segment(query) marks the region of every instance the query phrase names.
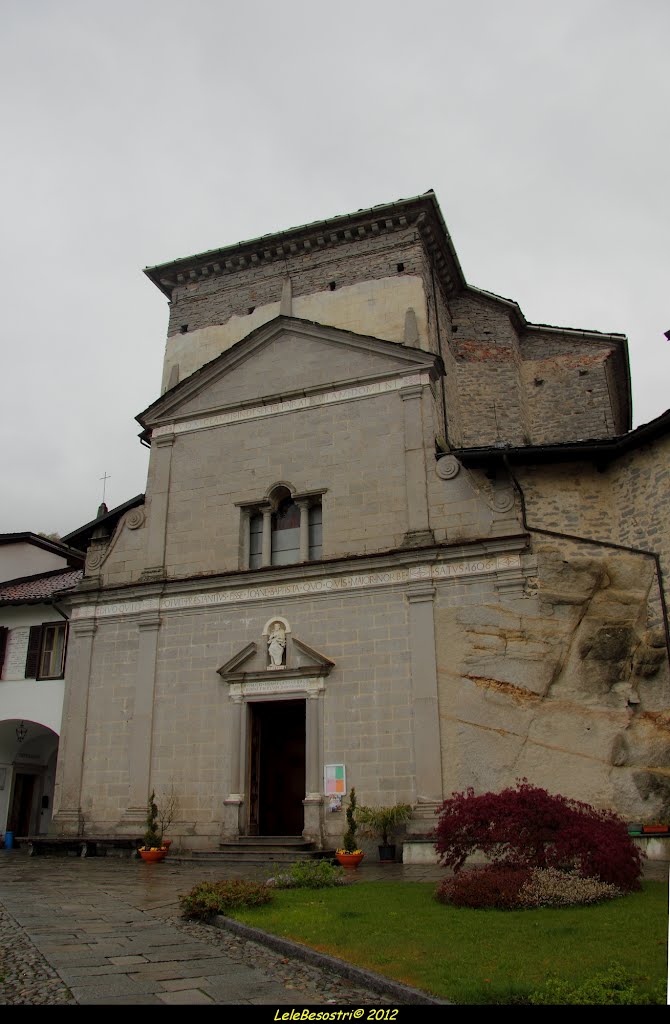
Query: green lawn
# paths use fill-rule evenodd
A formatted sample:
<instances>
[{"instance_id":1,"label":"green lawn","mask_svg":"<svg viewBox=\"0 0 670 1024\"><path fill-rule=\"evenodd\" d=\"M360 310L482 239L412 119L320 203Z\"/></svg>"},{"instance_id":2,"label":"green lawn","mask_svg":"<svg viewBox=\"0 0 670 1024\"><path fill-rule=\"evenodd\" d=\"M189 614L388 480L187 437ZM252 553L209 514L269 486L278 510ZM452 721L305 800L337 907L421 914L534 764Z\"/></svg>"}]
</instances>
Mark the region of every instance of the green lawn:
<instances>
[{"instance_id":1,"label":"green lawn","mask_svg":"<svg viewBox=\"0 0 670 1024\"><path fill-rule=\"evenodd\" d=\"M457 1003L508 1003L540 987L551 976L579 984L617 961L635 978L636 989L641 995L658 989L667 977L668 887L662 882L645 882L641 892L592 907L517 911L471 910L442 906L433 899L434 884L363 882L333 889L277 891L272 905L233 912L236 919L368 968Z\"/></svg>"}]
</instances>

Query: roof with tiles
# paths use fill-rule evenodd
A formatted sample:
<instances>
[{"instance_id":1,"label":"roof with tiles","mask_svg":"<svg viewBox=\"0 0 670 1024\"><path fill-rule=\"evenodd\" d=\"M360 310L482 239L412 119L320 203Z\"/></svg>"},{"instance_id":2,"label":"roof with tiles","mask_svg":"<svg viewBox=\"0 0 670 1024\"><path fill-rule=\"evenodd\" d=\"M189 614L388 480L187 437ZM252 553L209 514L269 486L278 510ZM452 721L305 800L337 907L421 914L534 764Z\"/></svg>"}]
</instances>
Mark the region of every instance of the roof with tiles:
<instances>
[{"instance_id":1,"label":"roof with tiles","mask_svg":"<svg viewBox=\"0 0 670 1024\"><path fill-rule=\"evenodd\" d=\"M60 592L73 587L80 582L83 576L83 570L59 569L53 571L7 581L0 584L0 605L14 605L52 602Z\"/></svg>"}]
</instances>

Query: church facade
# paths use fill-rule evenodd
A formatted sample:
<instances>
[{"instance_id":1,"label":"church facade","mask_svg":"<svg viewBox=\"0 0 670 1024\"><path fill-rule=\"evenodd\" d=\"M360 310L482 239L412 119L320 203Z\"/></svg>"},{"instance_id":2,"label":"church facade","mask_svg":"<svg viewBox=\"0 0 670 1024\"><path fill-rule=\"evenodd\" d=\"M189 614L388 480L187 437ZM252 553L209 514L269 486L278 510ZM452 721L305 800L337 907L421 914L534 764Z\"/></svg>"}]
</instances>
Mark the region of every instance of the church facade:
<instances>
[{"instance_id":1,"label":"church facade","mask_svg":"<svg viewBox=\"0 0 670 1024\"><path fill-rule=\"evenodd\" d=\"M68 596L71 624L54 825L73 832L84 817L90 829L135 834L145 819L148 793L175 788L181 812L175 834L182 848L206 850L244 835L302 836L322 847L338 843L345 826L339 800L354 785L362 804L412 803L416 830L451 791L500 789L520 778L644 821L670 811L668 627L663 568L667 571L668 417L632 432L626 337L527 323L517 303L467 285L433 192L420 196L153 267L145 273L169 300L170 318L160 396L138 418L151 453L145 500L87 534L86 575Z\"/></svg>"}]
</instances>

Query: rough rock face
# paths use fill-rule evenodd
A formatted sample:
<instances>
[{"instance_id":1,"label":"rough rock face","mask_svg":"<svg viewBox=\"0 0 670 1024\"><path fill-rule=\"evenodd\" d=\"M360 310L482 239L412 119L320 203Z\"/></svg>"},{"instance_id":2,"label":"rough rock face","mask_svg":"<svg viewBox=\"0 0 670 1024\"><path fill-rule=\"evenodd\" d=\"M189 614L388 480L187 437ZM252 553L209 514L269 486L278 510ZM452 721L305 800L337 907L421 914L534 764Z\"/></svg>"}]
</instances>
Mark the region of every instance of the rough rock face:
<instances>
[{"instance_id":1,"label":"rough rock face","mask_svg":"<svg viewBox=\"0 0 670 1024\"><path fill-rule=\"evenodd\" d=\"M527 598L438 610L438 632L445 634L439 660L445 793L471 785L477 790L502 788L518 777L599 806L614 806L625 817L646 820L670 814L670 688L663 630L658 624L658 592L653 561L632 554L593 547L585 558L583 544L535 543L538 567ZM452 640L459 635L458 649Z\"/></svg>"}]
</instances>

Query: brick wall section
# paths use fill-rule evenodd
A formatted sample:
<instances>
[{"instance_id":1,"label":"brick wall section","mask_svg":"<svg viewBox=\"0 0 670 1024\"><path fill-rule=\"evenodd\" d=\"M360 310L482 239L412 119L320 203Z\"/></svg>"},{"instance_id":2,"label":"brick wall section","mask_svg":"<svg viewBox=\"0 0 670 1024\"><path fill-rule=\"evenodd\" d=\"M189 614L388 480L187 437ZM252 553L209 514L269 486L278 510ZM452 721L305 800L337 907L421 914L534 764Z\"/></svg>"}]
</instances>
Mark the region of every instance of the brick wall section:
<instances>
[{"instance_id":1,"label":"brick wall section","mask_svg":"<svg viewBox=\"0 0 670 1024\"><path fill-rule=\"evenodd\" d=\"M608 389L610 405L612 411L614 427L613 431L616 436L624 433L631 427L627 419L622 395L616 377L614 356L610 355L605 362L605 375Z\"/></svg>"},{"instance_id":2,"label":"brick wall section","mask_svg":"<svg viewBox=\"0 0 670 1024\"><path fill-rule=\"evenodd\" d=\"M515 472L524 491L528 525L578 536L652 551L660 554L666 602L670 605L670 548L665 511L670 503L670 439L664 438L614 461L604 473L588 462L558 465L515 468ZM656 585L650 592L650 626L662 623L660 602ZM650 560L639 555L640 572L644 571Z\"/></svg>"},{"instance_id":3,"label":"brick wall section","mask_svg":"<svg viewBox=\"0 0 670 1024\"><path fill-rule=\"evenodd\" d=\"M526 331L520 339L513 322L511 312L502 302L469 293L451 302L450 311L444 310L443 321L451 315L454 331L446 330L443 339L443 357L448 368L447 377L450 439L461 446L480 446L501 441L514 445L610 436L622 429L623 413L611 363L612 343L552 332Z\"/></svg>"},{"instance_id":4,"label":"brick wall section","mask_svg":"<svg viewBox=\"0 0 670 1024\"><path fill-rule=\"evenodd\" d=\"M612 485L612 492L619 516L619 537L622 544L644 547L659 554L664 578L666 600L670 606L670 532L668 528L668 510L670 506L670 438L665 436L630 453L613 464L608 475Z\"/></svg>"},{"instance_id":5,"label":"brick wall section","mask_svg":"<svg viewBox=\"0 0 670 1024\"><path fill-rule=\"evenodd\" d=\"M428 313L428 324L431 350L437 352L443 352L450 330L450 320L447 301L440 286L437 276L433 272L433 268L429 257L424 249L421 271Z\"/></svg>"},{"instance_id":6,"label":"brick wall section","mask_svg":"<svg viewBox=\"0 0 670 1024\"><path fill-rule=\"evenodd\" d=\"M612 392L607 369L612 350L612 343L572 339L569 335L534 332L525 333L521 343L523 384L528 408L532 444L612 436L617 433L617 411L613 410L611 402Z\"/></svg>"},{"instance_id":7,"label":"brick wall section","mask_svg":"<svg viewBox=\"0 0 670 1024\"><path fill-rule=\"evenodd\" d=\"M579 462L575 463L514 467L514 471L524 491L528 526L585 536L616 543L621 543L617 511L612 505L611 484L606 474L600 473L589 462Z\"/></svg>"},{"instance_id":8,"label":"brick wall section","mask_svg":"<svg viewBox=\"0 0 670 1024\"><path fill-rule=\"evenodd\" d=\"M290 274L294 297L327 290L333 280L338 288L364 281L385 278L397 273L397 263L404 263L404 274L425 275L425 252L415 229L407 228L393 232L290 256L243 270L176 287L173 291L168 336L179 332L181 325L188 324L190 331L225 322L233 315L244 316L249 309L280 300L284 278Z\"/></svg>"},{"instance_id":9,"label":"brick wall section","mask_svg":"<svg viewBox=\"0 0 670 1024\"><path fill-rule=\"evenodd\" d=\"M457 381L462 421L460 425L463 446L480 446L503 440L511 444L525 443L522 404L520 399L518 365L518 337L505 307L493 300L471 294L467 294L451 302L453 333L450 344L457 369ZM460 432L456 426L454 433Z\"/></svg>"},{"instance_id":10,"label":"brick wall section","mask_svg":"<svg viewBox=\"0 0 670 1024\"><path fill-rule=\"evenodd\" d=\"M433 274L431 262L414 227L329 245L251 267L180 285L173 290L168 336L176 335L186 323L190 332L218 324L280 300L285 276L290 274L294 298L327 291L332 281L338 288L366 281L392 278L401 262L404 274L422 278L428 306L430 347L437 351L439 336L448 373L446 383L450 436L461 446L479 446L501 441L518 444L607 436L622 429L623 415L612 368L606 361L612 350L611 343L552 333L526 332L520 340L514 321L514 311L503 302L468 290L448 305Z\"/></svg>"}]
</instances>

